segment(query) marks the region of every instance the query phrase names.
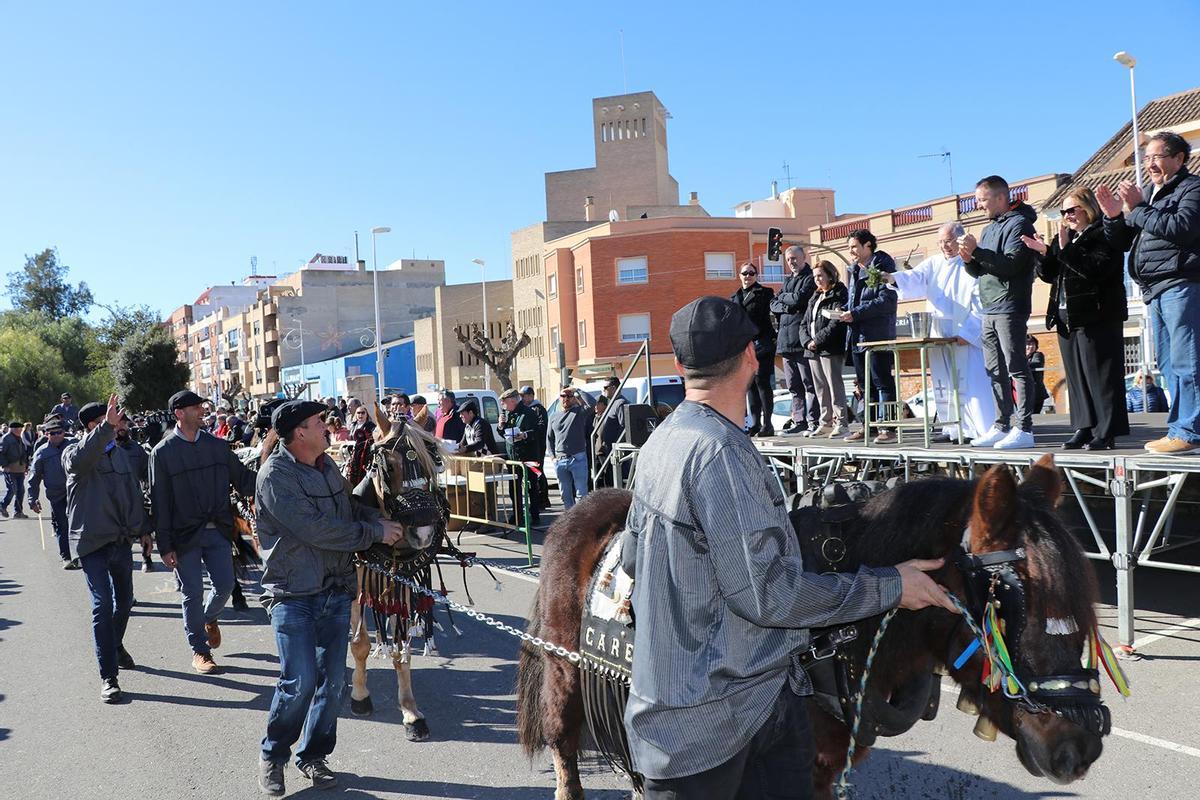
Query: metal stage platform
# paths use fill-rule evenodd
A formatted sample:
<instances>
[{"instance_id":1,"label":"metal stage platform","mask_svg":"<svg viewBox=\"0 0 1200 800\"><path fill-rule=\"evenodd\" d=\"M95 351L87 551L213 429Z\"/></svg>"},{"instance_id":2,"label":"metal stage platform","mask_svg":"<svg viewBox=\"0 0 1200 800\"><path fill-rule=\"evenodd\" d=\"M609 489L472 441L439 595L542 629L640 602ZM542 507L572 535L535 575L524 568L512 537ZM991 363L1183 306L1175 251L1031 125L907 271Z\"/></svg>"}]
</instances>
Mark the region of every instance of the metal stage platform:
<instances>
[{"instance_id":1,"label":"metal stage platform","mask_svg":"<svg viewBox=\"0 0 1200 800\"><path fill-rule=\"evenodd\" d=\"M1160 457L1144 451L1143 444L1166 435L1166 414L1132 414L1131 435L1117 439L1117 449L1103 452L1065 451L1059 448L1073 433L1066 415L1038 415L1035 419L1036 448L1004 451L949 444L921 447L919 437L910 434L902 444L876 445L786 435L753 441L774 470L786 495L809 490L835 480L886 480L897 475L909 479L936 474L966 478L976 476L997 463L1008 465L1019 475L1047 452L1053 454L1065 477L1066 489L1060 509L1069 527L1076 531L1091 558L1111 563L1115 570L1119 641L1127 650L1134 642L1134 568L1141 567L1200 573L1200 548L1184 549L1200 544L1200 476L1188 481L1190 475L1200 475L1200 455ZM621 444L614 448L627 476L626 486L636 480L637 447Z\"/></svg>"}]
</instances>

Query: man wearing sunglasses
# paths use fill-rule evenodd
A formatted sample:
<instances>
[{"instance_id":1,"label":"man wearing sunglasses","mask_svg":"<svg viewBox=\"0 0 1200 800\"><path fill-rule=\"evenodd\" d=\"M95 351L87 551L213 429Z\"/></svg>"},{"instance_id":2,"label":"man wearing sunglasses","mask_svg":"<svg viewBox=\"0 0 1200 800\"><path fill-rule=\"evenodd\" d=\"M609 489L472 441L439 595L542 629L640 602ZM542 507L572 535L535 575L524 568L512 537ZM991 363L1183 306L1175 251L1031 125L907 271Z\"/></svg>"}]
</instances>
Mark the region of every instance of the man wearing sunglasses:
<instances>
[{"instance_id":1,"label":"man wearing sunglasses","mask_svg":"<svg viewBox=\"0 0 1200 800\"><path fill-rule=\"evenodd\" d=\"M759 368L751 385L748 390L751 424L747 431L750 436L770 437L775 435L771 417L773 406L774 364L776 345L776 334L771 309L775 297L774 290L757 282L758 270L752 262L741 264L739 275L741 286L731 297L731 301L743 307L752 322L758 329L758 335L754 342L755 353L758 359Z\"/></svg>"},{"instance_id":2,"label":"man wearing sunglasses","mask_svg":"<svg viewBox=\"0 0 1200 800\"><path fill-rule=\"evenodd\" d=\"M547 435L547 450L554 454L556 471L564 509L568 510L588 493L588 478L587 447L590 436L591 416L589 411L579 400L574 389L566 386L560 393L561 408L549 421L549 429Z\"/></svg>"}]
</instances>

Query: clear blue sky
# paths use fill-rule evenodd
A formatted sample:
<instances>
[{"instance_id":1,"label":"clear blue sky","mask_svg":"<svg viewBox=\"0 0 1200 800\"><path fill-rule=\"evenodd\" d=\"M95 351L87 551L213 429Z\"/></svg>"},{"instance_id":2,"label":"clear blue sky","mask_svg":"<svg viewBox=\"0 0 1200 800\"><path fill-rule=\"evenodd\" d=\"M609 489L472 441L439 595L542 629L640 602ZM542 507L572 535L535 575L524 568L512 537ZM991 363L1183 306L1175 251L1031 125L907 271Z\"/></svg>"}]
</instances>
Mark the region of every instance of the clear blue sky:
<instances>
[{"instance_id":1,"label":"clear blue sky","mask_svg":"<svg viewBox=\"0 0 1200 800\"><path fill-rule=\"evenodd\" d=\"M1200 8L1192 1L1135 6L1127 2L1048 3L1012 1L986 4L860 3L282 3L5 3L0 33L0 274L18 269L27 255L50 245L103 302L147 303L167 314L211 284L242 279L254 254L263 273L289 271L316 252L352 255L352 231L389 224L395 232L380 239L380 262L413 255L446 259L450 283L478 279L471 258L484 258L491 279L509 276L509 232L544 218L543 172L591 166L590 98L624 91L617 30L623 29L628 90L654 90L674 116L669 126L670 166L684 197L694 189L710 213L727 216L737 201L765 196L789 161L794 184L835 187L839 211L871 211L946 194L947 172L939 160L916 155L951 149L958 192L992 171L1014 178L1074 169L1129 117L1127 72L1110 59L1121 48L1137 55L1139 101L1200 86L1200 50L1186 43L1200 25Z\"/></svg>"}]
</instances>

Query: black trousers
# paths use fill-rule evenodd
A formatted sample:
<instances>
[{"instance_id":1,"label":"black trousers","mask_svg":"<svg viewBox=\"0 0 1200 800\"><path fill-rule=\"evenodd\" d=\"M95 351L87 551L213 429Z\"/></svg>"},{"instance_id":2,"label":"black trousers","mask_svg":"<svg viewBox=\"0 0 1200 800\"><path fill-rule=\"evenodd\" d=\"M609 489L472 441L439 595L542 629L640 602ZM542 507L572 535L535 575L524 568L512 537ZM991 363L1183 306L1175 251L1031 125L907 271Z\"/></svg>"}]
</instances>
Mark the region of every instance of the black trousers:
<instances>
[{"instance_id":1,"label":"black trousers","mask_svg":"<svg viewBox=\"0 0 1200 800\"><path fill-rule=\"evenodd\" d=\"M748 397L752 424L766 428L773 428L771 417L773 408L774 350L773 344L770 349L758 355L758 370L748 390Z\"/></svg>"},{"instance_id":2,"label":"black trousers","mask_svg":"<svg viewBox=\"0 0 1200 800\"><path fill-rule=\"evenodd\" d=\"M1124 344L1121 322L1103 322L1070 330L1066 337L1059 330L1059 343L1068 383L1071 426L1077 429L1090 429L1094 438L1101 439L1129 434L1128 415L1124 399Z\"/></svg>"},{"instance_id":3,"label":"black trousers","mask_svg":"<svg viewBox=\"0 0 1200 800\"><path fill-rule=\"evenodd\" d=\"M538 524L540 517L540 509L538 485L538 476L531 470L514 470L514 478L510 483L510 496L514 513L514 524L522 527L525 523L523 500L527 482L530 488L529 497L529 504L530 520L532 524Z\"/></svg>"},{"instance_id":4,"label":"black trousers","mask_svg":"<svg viewBox=\"0 0 1200 800\"><path fill-rule=\"evenodd\" d=\"M746 746L727 762L698 774L679 778L658 780L646 778L643 800L759 800L804 800L812 797L812 771L814 748L805 699L794 694L786 683L774 710L765 723Z\"/></svg>"}]
</instances>

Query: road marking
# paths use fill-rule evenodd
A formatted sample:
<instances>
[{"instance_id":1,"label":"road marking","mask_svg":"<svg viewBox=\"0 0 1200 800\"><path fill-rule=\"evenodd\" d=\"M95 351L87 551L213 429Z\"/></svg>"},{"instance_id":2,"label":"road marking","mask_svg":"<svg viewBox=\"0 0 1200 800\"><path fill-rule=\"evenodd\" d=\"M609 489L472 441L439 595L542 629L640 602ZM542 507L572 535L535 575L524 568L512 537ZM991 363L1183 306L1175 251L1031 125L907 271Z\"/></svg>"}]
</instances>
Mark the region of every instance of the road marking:
<instances>
[{"instance_id":1,"label":"road marking","mask_svg":"<svg viewBox=\"0 0 1200 800\"><path fill-rule=\"evenodd\" d=\"M1170 627L1136 640L1132 645L1135 650L1140 649L1154 642L1170 636L1175 633L1186 631L1191 631L1195 632L1200 631L1200 618L1192 618L1183 621L1174 626Z\"/></svg>"}]
</instances>

